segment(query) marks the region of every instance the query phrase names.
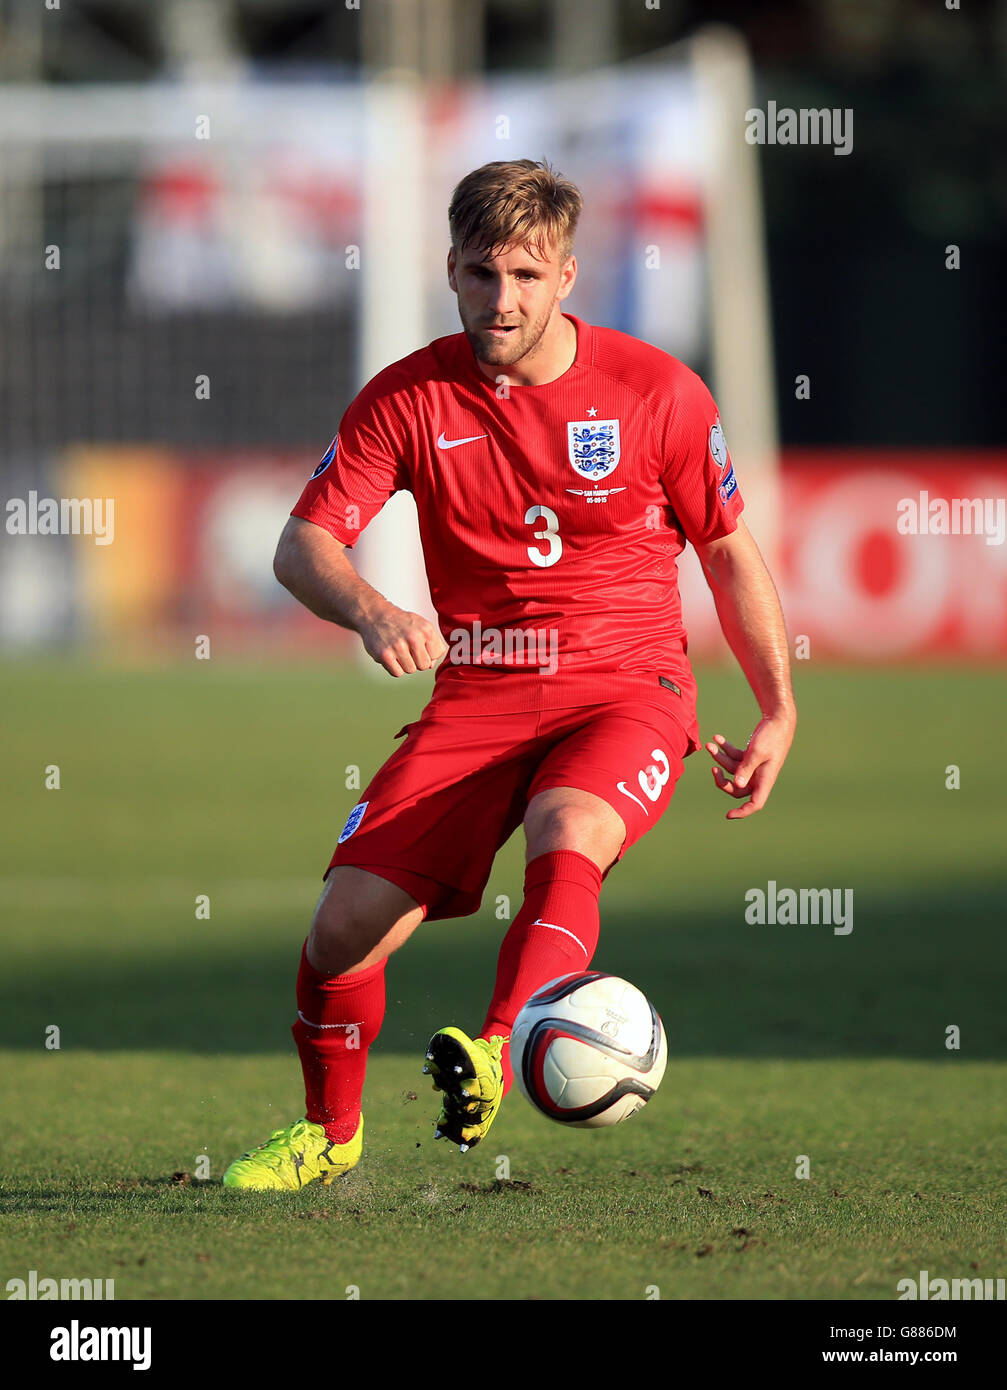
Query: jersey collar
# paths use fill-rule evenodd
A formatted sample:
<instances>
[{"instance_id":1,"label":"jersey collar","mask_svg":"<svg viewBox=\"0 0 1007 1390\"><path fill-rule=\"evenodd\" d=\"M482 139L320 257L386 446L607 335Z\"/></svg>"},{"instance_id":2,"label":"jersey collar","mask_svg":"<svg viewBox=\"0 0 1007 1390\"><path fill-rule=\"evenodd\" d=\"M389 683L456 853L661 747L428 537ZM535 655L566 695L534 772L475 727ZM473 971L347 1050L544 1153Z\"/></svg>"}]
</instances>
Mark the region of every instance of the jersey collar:
<instances>
[{"instance_id":1,"label":"jersey collar","mask_svg":"<svg viewBox=\"0 0 1007 1390\"><path fill-rule=\"evenodd\" d=\"M574 324L577 336L575 358L566 371L552 381L536 386L522 386L518 389L540 392L567 382L576 369L589 365L591 358L591 325L573 314L562 315ZM469 343L465 333L461 332L458 337L463 358L467 363L470 371L487 389L496 392L496 383L482 372ZM501 369L502 376L505 369Z\"/></svg>"}]
</instances>

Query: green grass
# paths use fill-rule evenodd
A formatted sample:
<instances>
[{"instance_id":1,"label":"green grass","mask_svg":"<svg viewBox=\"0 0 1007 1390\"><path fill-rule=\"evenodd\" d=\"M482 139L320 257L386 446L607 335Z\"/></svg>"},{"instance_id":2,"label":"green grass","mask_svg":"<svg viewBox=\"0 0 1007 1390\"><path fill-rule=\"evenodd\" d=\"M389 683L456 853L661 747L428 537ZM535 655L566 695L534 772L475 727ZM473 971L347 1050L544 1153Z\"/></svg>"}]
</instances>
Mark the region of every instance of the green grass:
<instances>
[{"instance_id":1,"label":"green grass","mask_svg":"<svg viewBox=\"0 0 1007 1390\"><path fill-rule=\"evenodd\" d=\"M500 854L478 915L425 926L389 966L389 1014L368 1074L365 1160L342 1182L291 1197L224 1193L218 1178L231 1157L301 1112L299 1071L289 1029L297 955L333 842L357 792L345 788L346 767L359 765L362 786L392 749L391 735L421 708L429 682L366 680L354 671L223 666L137 671L53 662L0 669L0 700L8 713L0 832L0 1124L0 1275L115 1278L117 1298L332 1298L357 1285L363 1298L641 1298L656 1284L663 1298L893 1298L900 1277L1007 1274L1003 1116L1006 1098L1001 798L980 732L998 728L1003 683L999 673L798 671L802 718L797 747L767 811L748 823L728 823L701 754L690 760L670 812L606 880L599 965L641 983L662 1011L671 1062L660 1094L641 1116L608 1133L570 1132L539 1118L514 1092L486 1144L465 1157L431 1140L435 1101L419 1074L423 1042L435 1026L480 1023L504 924L493 915L497 893L519 906L523 857L519 835ZM746 925L744 891L768 882L854 889L854 932L839 938L828 927ZM701 672L702 729L744 741L752 719L750 696L735 673ZM194 1173L205 1154L211 1180L173 1185L173 1172ZM44 768L59 764L62 789L45 791ZM211 919L195 920L195 896L210 895ZM944 788L949 763L961 767L961 791ZM961 1028L961 1050L944 1048L948 1025ZM60 1050L43 1046L49 1024L60 1027ZM798 1155L810 1158L810 1179L795 1177ZM498 1180L498 1155L508 1159L510 1182Z\"/></svg>"}]
</instances>

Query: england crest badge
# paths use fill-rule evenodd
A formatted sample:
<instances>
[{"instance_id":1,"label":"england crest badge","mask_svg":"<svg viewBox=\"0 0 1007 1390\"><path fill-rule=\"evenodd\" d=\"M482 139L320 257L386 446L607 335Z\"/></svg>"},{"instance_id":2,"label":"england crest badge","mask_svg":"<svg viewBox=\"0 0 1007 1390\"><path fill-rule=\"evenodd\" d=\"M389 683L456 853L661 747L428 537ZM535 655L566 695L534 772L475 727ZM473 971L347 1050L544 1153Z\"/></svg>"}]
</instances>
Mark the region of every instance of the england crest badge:
<instances>
[{"instance_id":1,"label":"england crest badge","mask_svg":"<svg viewBox=\"0 0 1007 1390\"><path fill-rule=\"evenodd\" d=\"M358 827L369 804L368 800L364 801L355 806L350 813L342 831L338 837L337 844L341 844L351 836Z\"/></svg>"},{"instance_id":2,"label":"england crest badge","mask_svg":"<svg viewBox=\"0 0 1007 1390\"><path fill-rule=\"evenodd\" d=\"M607 477L616 467L620 458L620 436L618 419L567 422L569 461L578 475L591 481Z\"/></svg>"}]
</instances>

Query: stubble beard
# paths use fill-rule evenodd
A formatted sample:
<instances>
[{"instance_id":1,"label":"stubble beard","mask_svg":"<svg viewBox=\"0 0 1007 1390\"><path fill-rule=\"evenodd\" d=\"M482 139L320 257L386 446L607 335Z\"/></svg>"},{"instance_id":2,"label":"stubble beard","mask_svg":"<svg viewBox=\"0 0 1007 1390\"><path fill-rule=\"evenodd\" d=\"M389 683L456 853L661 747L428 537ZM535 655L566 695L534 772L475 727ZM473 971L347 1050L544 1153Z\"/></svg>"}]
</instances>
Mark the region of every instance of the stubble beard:
<instances>
[{"instance_id":1,"label":"stubble beard","mask_svg":"<svg viewBox=\"0 0 1007 1390\"><path fill-rule=\"evenodd\" d=\"M531 355L537 350L550 321L552 310L551 304L538 320L525 328L519 328L500 341L488 340L480 329L473 330L464 324L467 337L475 357L488 366L509 367Z\"/></svg>"}]
</instances>

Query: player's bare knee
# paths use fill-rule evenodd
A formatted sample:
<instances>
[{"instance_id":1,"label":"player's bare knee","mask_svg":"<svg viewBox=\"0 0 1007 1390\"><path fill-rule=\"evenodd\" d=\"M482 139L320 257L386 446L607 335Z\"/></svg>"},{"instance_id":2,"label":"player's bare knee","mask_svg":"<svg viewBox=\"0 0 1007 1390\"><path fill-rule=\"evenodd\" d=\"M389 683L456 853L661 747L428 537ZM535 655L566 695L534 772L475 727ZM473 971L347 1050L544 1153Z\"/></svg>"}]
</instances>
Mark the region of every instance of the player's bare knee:
<instances>
[{"instance_id":1,"label":"player's bare knee","mask_svg":"<svg viewBox=\"0 0 1007 1390\"><path fill-rule=\"evenodd\" d=\"M422 918L422 912L408 895L394 885L357 869L332 869L315 910L308 939L308 958L314 969L327 974L348 973L359 966L384 942L392 951L405 939Z\"/></svg>"},{"instance_id":2,"label":"player's bare knee","mask_svg":"<svg viewBox=\"0 0 1007 1390\"><path fill-rule=\"evenodd\" d=\"M608 842L616 833L616 827L609 822L613 819L595 808L574 804L562 804L551 807L547 806L530 811L525 823L529 857L560 849L576 850L593 858L599 853L603 853Z\"/></svg>"},{"instance_id":3,"label":"player's bare knee","mask_svg":"<svg viewBox=\"0 0 1007 1390\"><path fill-rule=\"evenodd\" d=\"M309 951L313 946L316 951L321 950L328 952L346 942L353 930L354 922L351 902L329 893L320 900L314 912L309 935Z\"/></svg>"}]
</instances>

